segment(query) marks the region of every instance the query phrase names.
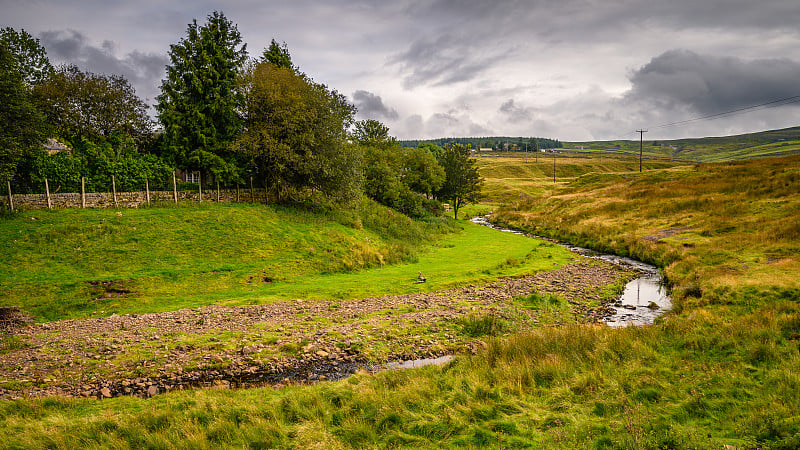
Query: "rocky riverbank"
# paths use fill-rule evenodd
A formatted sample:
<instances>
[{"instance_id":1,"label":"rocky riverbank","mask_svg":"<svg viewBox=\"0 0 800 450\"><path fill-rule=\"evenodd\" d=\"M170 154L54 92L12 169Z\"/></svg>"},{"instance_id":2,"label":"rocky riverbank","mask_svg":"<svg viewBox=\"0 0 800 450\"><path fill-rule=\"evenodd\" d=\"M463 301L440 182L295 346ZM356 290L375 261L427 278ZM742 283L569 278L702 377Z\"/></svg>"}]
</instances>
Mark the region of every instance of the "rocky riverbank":
<instances>
[{"instance_id":1,"label":"rocky riverbank","mask_svg":"<svg viewBox=\"0 0 800 450\"><path fill-rule=\"evenodd\" d=\"M438 292L336 301L300 300L245 307L213 306L153 314L113 316L99 319L68 320L22 326L6 335L0 354L0 398L59 396L104 398L125 395L148 397L173 390L200 387L222 388L309 382L339 379L360 370L377 370L387 361L409 360L453 353L476 352L486 337L464 333L464 318L492 316L509 324L511 332L541 325L541 311L518 307L511 299L536 292L557 294L570 302L573 320L585 323L601 322L614 311L602 293L607 285L622 283L636 275L629 269L605 262L578 258L573 263L549 272L498 281L487 285L462 287Z\"/></svg>"}]
</instances>

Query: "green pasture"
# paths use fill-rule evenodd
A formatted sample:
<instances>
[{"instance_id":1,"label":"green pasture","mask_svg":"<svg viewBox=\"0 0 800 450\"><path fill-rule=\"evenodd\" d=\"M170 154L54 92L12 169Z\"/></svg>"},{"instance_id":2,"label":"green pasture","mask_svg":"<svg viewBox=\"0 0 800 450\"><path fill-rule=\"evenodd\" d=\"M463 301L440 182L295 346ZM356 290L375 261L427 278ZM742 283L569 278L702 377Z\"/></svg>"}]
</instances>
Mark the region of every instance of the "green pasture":
<instances>
[{"instance_id":1,"label":"green pasture","mask_svg":"<svg viewBox=\"0 0 800 450\"><path fill-rule=\"evenodd\" d=\"M204 204L196 207L93 210L27 211L0 222L0 255L6 263L0 269L0 291L5 305L19 306L43 320L163 311L214 304L244 305L298 298L343 299L438 290L466 284L484 283L497 278L553 269L571 259L566 251L548 243L488 229L463 221L440 219L420 223L371 203L365 203L360 211L329 213L263 205ZM421 272L428 282L415 284Z\"/></svg>"}]
</instances>

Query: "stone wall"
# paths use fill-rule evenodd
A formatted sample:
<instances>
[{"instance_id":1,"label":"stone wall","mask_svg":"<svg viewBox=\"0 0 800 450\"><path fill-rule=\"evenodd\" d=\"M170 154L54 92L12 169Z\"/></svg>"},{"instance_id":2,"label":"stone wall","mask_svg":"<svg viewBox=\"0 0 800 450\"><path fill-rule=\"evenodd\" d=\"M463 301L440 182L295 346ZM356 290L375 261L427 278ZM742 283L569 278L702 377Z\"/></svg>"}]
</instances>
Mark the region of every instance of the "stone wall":
<instances>
[{"instance_id":1,"label":"stone wall","mask_svg":"<svg viewBox=\"0 0 800 450\"><path fill-rule=\"evenodd\" d=\"M147 204L147 192L116 192L116 204L114 194L110 192L85 194L85 208L133 208ZM202 202L264 202L268 200L267 195L264 189L254 189L251 193L250 189L230 190L203 189L202 196ZM47 194L12 194L13 204L14 209L48 209ZM81 193L57 193L50 195L50 201L53 208L81 208L84 204ZM150 203L162 202L175 203L174 191L150 191ZM177 191L178 202L197 202L201 201L199 189L194 191ZM3 195L3 205L9 206L9 195Z\"/></svg>"}]
</instances>

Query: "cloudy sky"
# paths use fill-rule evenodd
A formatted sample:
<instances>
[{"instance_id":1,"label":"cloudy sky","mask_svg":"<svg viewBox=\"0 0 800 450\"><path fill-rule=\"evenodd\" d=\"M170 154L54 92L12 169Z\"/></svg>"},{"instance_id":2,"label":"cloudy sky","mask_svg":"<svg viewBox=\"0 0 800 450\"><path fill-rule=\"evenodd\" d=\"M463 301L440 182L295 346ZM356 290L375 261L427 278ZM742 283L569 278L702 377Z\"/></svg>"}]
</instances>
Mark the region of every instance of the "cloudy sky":
<instances>
[{"instance_id":1,"label":"cloudy sky","mask_svg":"<svg viewBox=\"0 0 800 450\"><path fill-rule=\"evenodd\" d=\"M378 0L279 1L251 0L168 2L161 0L0 0L0 26L24 29L41 41L53 63L73 63L88 71L125 75L151 105L158 93L170 45L179 42L193 18L202 23L213 10L221 10L238 28L251 56L258 56L273 38L287 43L294 62L308 75L349 97L359 110L358 119L376 119L390 126L391 134L403 139L463 136L540 136L570 141L612 139L638 139L637 129L647 129L646 139L726 135L800 125L800 3L796 0ZM742 109L731 116L717 114Z\"/></svg>"}]
</instances>

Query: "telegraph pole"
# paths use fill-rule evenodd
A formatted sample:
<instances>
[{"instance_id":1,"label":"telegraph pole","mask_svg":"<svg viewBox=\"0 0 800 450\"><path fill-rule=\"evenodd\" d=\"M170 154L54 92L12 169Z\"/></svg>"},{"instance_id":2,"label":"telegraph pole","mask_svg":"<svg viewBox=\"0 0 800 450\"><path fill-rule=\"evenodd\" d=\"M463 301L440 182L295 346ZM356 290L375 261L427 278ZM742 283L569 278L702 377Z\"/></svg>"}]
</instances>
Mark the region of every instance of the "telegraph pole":
<instances>
[{"instance_id":1,"label":"telegraph pole","mask_svg":"<svg viewBox=\"0 0 800 450\"><path fill-rule=\"evenodd\" d=\"M640 174L642 171L642 162L643 144L643 133L647 132L647 130L636 130L636 132L640 133Z\"/></svg>"}]
</instances>

